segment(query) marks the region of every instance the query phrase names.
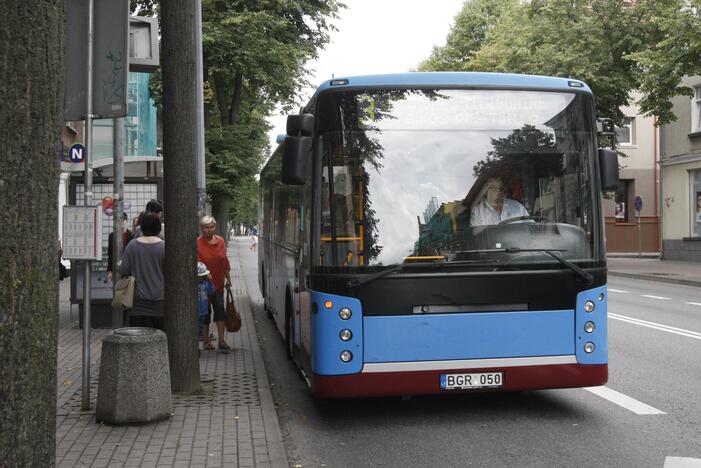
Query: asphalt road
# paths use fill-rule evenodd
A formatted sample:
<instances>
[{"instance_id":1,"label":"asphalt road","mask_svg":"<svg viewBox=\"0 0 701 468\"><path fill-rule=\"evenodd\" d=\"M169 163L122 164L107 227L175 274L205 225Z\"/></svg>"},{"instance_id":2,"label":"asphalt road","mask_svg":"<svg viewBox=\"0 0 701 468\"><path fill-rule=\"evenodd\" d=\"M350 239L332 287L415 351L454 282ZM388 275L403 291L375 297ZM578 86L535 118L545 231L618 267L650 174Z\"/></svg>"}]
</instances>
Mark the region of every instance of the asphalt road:
<instances>
[{"instance_id":1,"label":"asphalt road","mask_svg":"<svg viewBox=\"0 0 701 468\"><path fill-rule=\"evenodd\" d=\"M584 389L550 390L515 393L478 394L455 396L345 400L317 402L312 398L304 381L285 357L283 341L271 321L266 318L257 284L256 255L248 249L250 240L234 240L240 257L269 376L288 455L294 467L354 467L369 466L392 467L468 466L491 467L625 467L688 468L701 466L701 288L674 285L613 277L609 279L609 347L610 377L603 396Z\"/></svg>"}]
</instances>

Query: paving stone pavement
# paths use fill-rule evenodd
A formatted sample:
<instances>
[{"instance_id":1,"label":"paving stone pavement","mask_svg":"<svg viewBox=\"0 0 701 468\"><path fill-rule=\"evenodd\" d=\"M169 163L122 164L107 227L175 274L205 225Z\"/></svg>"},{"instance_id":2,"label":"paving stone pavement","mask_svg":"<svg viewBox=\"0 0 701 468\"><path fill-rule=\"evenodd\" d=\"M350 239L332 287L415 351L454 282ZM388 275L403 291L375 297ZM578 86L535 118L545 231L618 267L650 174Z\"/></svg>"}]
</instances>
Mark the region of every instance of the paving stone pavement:
<instances>
[{"instance_id":1,"label":"paving stone pavement","mask_svg":"<svg viewBox=\"0 0 701 468\"><path fill-rule=\"evenodd\" d=\"M145 425L113 426L96 422L95 406L102 339L109 333L109 329L93 329L91 336L91 411L81 411L82 363L82 330L78 328L78 308L69 304L69 278L61 283L60 292L57 397L56 466L64 467L289 467L250 308L249 300L234 247L230 246L228 250L232 267L231 273L236 306L242 316L242 330L236 333L226 333L227 342L232 348L231 352L201 351L200 362L203 393L190 396L173 395L173 414L171 418Z\"/></svg>"}]
</instances>

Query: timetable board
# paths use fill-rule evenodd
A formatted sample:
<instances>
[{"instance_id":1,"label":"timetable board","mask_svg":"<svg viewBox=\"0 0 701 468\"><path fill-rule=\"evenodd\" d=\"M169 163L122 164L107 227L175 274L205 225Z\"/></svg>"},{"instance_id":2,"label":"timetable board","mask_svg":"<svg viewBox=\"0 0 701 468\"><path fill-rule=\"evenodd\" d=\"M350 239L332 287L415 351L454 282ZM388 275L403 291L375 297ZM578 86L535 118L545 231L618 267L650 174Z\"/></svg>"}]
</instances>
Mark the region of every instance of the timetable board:
<instances>
[{"instance_id":1,"label":"timetable board","mask_svg":"<svg viewBox=\"0 0 701 468\"><path fill-rule=\"evenodd\" d=\"M63 253L63 258L73 260L102 260L102 224L101 205L95 206L64 206L63 211L63 239L62 243Z\"/></svg>"}]
</instances>

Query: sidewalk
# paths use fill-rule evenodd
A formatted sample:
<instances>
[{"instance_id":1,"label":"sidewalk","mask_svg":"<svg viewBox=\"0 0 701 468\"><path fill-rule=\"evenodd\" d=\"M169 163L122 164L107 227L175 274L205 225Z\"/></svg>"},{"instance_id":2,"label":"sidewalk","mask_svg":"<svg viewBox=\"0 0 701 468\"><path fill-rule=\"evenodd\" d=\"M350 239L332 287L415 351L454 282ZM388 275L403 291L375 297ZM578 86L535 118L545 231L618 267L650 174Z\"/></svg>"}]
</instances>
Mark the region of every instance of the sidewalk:
<instances>
[{"instance_id":1,"label":"sidewalk","mask_svg":"<svg viewBox=\"0 0 701 468\"><path fill-rule=\"evenodd\" d=\"M98 423L94 415L102 340L111 330L95 329L91 335L91 409L87 412L81 412L82 330L78 328L77 306L70 312L68 279L60 284L58 365L57 370L57 396L56 465L62 467L283 467L289 466L252 316L248 296L234 248L230 245L229 253L236 306L242 316L243 325L240 332L226 334L227 341L232 348L230 352L202 351L200 358L203 394L192 396L173 395L173 414L171 418L150 424L127 426L112 426Z\"/></svg>"},{"instance_id":2,"label":"sidewalk","mask_svg":"<svg viewBox=\"0 0 701 468\"><path fill-rule=\"evenodd\" d=\"M691 286L701 287L701 263L680 261L662 260L658 258L616 257L608 256L607 261L610 276L616 276L650 280L660 282L679 284Z\"/></svg>"}]
</instances>

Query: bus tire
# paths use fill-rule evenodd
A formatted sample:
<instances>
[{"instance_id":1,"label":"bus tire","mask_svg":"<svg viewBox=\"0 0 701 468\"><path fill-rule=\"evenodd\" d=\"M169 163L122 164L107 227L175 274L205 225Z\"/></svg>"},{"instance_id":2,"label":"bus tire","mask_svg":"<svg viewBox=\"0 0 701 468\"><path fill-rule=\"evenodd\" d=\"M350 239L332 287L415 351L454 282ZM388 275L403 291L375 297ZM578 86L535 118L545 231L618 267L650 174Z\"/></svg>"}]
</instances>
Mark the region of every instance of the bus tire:
<instances>
[{"instance_id":1,"label":"bus tire","mask_svg":"<svg viewBox=\"0 0 701 468\"><path fill-rule=\"evenodd\" d=\"M286 354L288 360L292 360L294 356L294 344L293 340L294 320L292 310L292 302L288 293L286 296L285 317L285 336Z\"/></svg>"},{"instance_id":2,"label":"bus tire","mask_svg":"<svg viewBox=\"0 0 701 468\"><path fill-rule=\"evenodd\" d=\"M266 313L268 319L273 320L274 316L273 315L272 308L268 305L267 298L268 297L266 288L267 288L265 273L265 270L262 264L260 270L261 274L260 281L261 290L261 294L263 297L263 306Z\"/></svg>"}]
</instances>

